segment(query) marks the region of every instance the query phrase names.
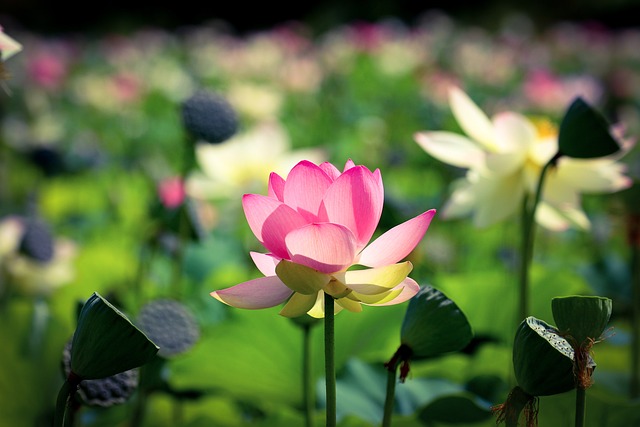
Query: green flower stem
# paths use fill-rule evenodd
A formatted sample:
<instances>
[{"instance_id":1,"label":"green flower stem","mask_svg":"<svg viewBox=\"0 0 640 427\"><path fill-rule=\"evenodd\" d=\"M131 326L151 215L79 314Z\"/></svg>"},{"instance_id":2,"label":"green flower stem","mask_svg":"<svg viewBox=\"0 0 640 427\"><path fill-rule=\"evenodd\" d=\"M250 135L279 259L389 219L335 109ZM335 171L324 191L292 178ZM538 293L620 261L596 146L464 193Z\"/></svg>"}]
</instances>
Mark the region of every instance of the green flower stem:
<instances>
[{"instance_id":1,"label":"green flower stem","mask_svg":"<svg viewBox=\"0 0 640 427\"><path fill-rule=\"evenodd\" d=\"M531 405L533 397L529 395L517 385L511 391L508 398L508 406L505 411L504 416L505 427L518 427L520 415L527 406ZM526 421L524 425L530 425Z\"/></svg>"},{"instance_id":2,"label":"green flower stem","mask_svg":"<svg viewBox=\"0 0 640 427\"><path fill-rule=\"evenodd\" d=\"M337 418L336 413L336 387L335 364L335 339L334 316L334 298L325 292L324 297L324 335L325 357L325 371L326 393L326 427L335 427Z\"/></svg>"},{"instance_id":3,"label":"green flower stem","mask_svg":"<svg viewBox=\"0 0 640 427\"><path fill-rule=\"evenodd\" d=\"M397 371L398 363L393 363L395 364L387 366L387 382L386 393L383 416L382 427L391 427L391 421L394 407L395 397L395 390L397 378Z\"/></svg>"},{"instance_id":4,"label":"green flower stem","mask_svg":"<svg viewBox=\"0 0 640 427\"><path fill-rule=\"evenodd\" d=\"M631 354L631 377L630 392L632 400L640 397L640 242L637 241L638 237L635 233L639 230L634 230L634 237L631 242L631 258L630 262L631 266L632 282L632 325L631 329L632 333ZM640 217L635 217L630 220L635 223L631 226L640 228Z\"/></svg>"},{"instance_id":5,"label":"green flower stem","mask_svg":"<svg viewBox=\"0 0 640 427\"><path fill-rule=\"evenodd\" d=\"M582 387L578 386L576 389L576 398L575 421L575 427L584 427L585 423L586 403L586 389Z\"/></svg>"},{"instance_id":6,"label":"green flower stem","mask_svg":"<svg viewBox=\"0 0 640 427\"><path fill-rule=\"evenodd\" d=\"M530 244L532 244L531 230L532 226L529 219L529 197L526 195L523 201L521 225L522 227L521 254L519 277L519 289L518 314L516 321L516 325L527 317L529 302L529 279L530 257Z\"/></svg>"},{"instance_id":7,"label":"green flower stem","mask_svg":"<svg viewBox=\"0 0 640 427\"><path fill-rule=\"evenodd\" d=\"M185 247L187 244L189 231L188 216L186 212L186 195L185 199L180 207L178 229L178 239L176 253L174 258L172 282L171 287L173 294L177 299L180 295L180 286L183 269ZM179 175L182 185L185 185L188 176L195 164L195 147L197 140L190 135L187 135L185 142L182 162Z\"/></svg>"},{"instance_id":8,"label":"green flower stem","mask_svg":"<svg viewBox=\"0 0 640 427\"><path fill-rule=\"evenodd\" d=\"M560 155L558 153L542 168L534 197L532 201L527 197L525 197L523 208L523 217L522 230L523 234L521 250L522 254L520 269L519 305L517 322L519 323L529 315L530 304L529 299L529 273L533 255L535 228L535 215L537 207L541 198L544 181L548 169L556 163Z\"/></svg>"},{"instance_id":9,"label":"green flower stem","mask_svg":"<svg viewBox=\"0 0 640 427\"><path fill-rule=\"evenodd\" d=\"M314 400L313 398L312 375L311 352L311 335L312 325L307 323L302 326L303 332L303 367L302 365L303 373L303 402L305 417L305 427L313 427Z\"/></svg>"},{"instance_id":10,"label":"green flower stem","mask_svg":"<svg viewBox=\"0 0 640 427\"><path fill-rule=\"evenodd\" d=\"M63 383L59 391L57 398L54 419L54 427L67 427L73 425L73 414L71 408L72 400L81 379L72 373Z\"/></svg>"},{"instance_id":11,"label":"green flower stem","mask_svg":"<svg viewBox=\"0 0 640 427\"><path fill-rule=\"evenodd\" d=\"M186 242L187 244L188 227L186 214L183 215L183 212L180 212L178 236L178 239L175 257L174 256L173 273L171 287L174 298L180 298L181 278L183 270L184 257ZM184 203L179 209L185 209Z\"/></svg>"}]
</instances>

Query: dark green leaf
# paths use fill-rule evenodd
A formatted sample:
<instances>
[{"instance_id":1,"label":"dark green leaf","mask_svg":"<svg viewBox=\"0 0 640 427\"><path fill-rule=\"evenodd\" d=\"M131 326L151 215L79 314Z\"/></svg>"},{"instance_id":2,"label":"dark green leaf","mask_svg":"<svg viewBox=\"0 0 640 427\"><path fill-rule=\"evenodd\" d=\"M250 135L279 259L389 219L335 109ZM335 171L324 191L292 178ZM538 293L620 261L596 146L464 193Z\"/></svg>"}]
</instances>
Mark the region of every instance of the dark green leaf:
<instances>
[{"instance_id":1,"label":"dark green leaf","mask_svg":"<svg viewBox=\"0 0 640 427\"><path fill-rule=\"evenodd\" d=\"M418 415L419 419L425 422L442 422L454 424L480 422L492 417L492 413L490 407L475 396L470 393L463 392L455 395L443 396L431 402L421 409Z\"/></svg>"},{"instance_id":2,"label":"dark green leaf","mask_svg":"<svg viewBox=\"0 0 640 427\"><path fill-rule=\"evenodd\" d=\"M610 133L609 125L605 118L582 99L578 97L572 103L566 112L561 122L558 136L559 154L568 156L574 158L586 159L597 158L610 155L616 152L620 149L619 145Z\"/></svg>"},{"instance_id":3,"label":"dark green leaf","mask_svg":"<svg viewBox=\"0 0 640 427\"><path fill-rule=\"evenodd\" d=\"M95 292L83 306L78 321L78 325L73 337L71 353L71 370L83 379L97 379L107 377L144 365L158 352L158 347L146 337L144 333L132 324L129 319L106 300Z\"/></svg>"},{"instance_id":4,"label":"dark green leaf","mask_svg":"<svg viewBox=\"0 0 640 427\"><path fill-rule=\"evenodd\" d=\"M424 358L436 356L445 353L459 350L466 346L473 337L473 333L465 315L455 303L438 290L429 285L425 286L410 300L401 329L401 342L411 348L413 358Z\"/></svg>"},{"instance_id":5,"label":"dark green leaf","mask_svg":"<svg viewBox=\"0 0 640 427\"><path fill-rule=\"evenodd\" d=\"M552 299L552 309L554 319L558 328L563 334L567 334L571 336L576 340L576 344L580 345L590 338L596 340L602 335L609 321L612 310L612 300L608 298L596 296L569 296L565 297L557 297Z\"/></svg>"}]
</instances>

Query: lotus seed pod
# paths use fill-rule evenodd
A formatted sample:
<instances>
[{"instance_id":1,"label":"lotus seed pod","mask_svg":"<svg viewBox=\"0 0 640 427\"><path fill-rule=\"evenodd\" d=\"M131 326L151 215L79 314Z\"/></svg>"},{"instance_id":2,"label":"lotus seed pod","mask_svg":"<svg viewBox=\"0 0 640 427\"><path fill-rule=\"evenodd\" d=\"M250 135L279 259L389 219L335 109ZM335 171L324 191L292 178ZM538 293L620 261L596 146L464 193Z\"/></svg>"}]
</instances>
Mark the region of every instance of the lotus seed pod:
<instances>
[{"instance_id":1,"label":"lotus seed pod","mask_svg":"<svg viewBox=\"0 0 640 427\"><path fill-rule=\"evenodd\" d=\"M539 319L529 316L521 323L516 333L513 351L513 362L516 379L520 387L528 394L534 396L545 396L563 393L575 388L576 383L573 370L574 350L567 340L560 335L556 328ZM590 358L589 365L595 368L595 363Z\"/></svg>"},{"instance_id":2,"label":"lotus seed pod","mask_svg":"<svg viewBox=\"0 0 640 427\"><path fill-rule=\"evenodd\" d=\"M158 355L164 357L169 357L183 353L192 348L199 338L200 334L199 327L196 320L187 307L178 301L167 299L160 299L147 303L141 310L138 316L138 325L143 332L155 343L160 347Z\"/></svg>"},{"instance_id":3,"label":"lotus seed pod","mask_svg":"<svg viewBox=\"0 0 640 427\"><path fill-rule=\"evenodd\" d=\"M109 407L123 403L127 401L138 387L139 381L139 368L134 368L105 378L93 380L85 380L80 382L76 395L83 404L90 406ZM70 361L71 357L71 340L69 340L64 349L62 363L64 377L68 377L71 371Z\"/></svg>"},{"instance_id":4,"label":"lotus seed pod","mask_svg":"<svg viewBox=\"0 0 640 427\"><path fill-rule=\"evenodd\" d=\"M37 220L26 220L25 227L19 246L19 252L27 256L33 260L42 263L46 263L52 260L54 256L54 241L51 232L46 224Z\"/></svg>"},{"instance_id":5,"label":"lotus seed pod","mask_svg":"<svg viewBox=\"0 0 640 427\"><path fill-rule=\"evenodd\" d=\"M183 123L186 129L195 137L210 143L214 144L223 142L236 133L238 126L238 121L236 113L228 101L218 94L201 91L196 93L182 103L182 113Z\"/></svg>"},{"instance_id":6,"label":"lotus seed pod","mask_svg":"<svg viewBox=\"0 0 640 427\"><path fill-rule=\"evenodd\" d=\"M448 352L460 350L468 344L473 337L473 333L465 315L455 303L438 290L430 286L425 286L410 300L401 329L401 342L412 350L412 358L416 359L436 356Z\"/></svg>"},{"instance_id":7,"label":"lotus seed pod","mask_svg":"<svg viewBox=\"0 0 640 427\"><path fill-rule=\"evenodd\" d=\"M608 298L595 296L568 296L566 297L557 297L552 299L552 310L554 319L558 329L562 334L571 336L576 342L578 346L584 343L589 339L596 340L602 335L609 321L612 310L612 300Z\"/></svg>"}]
</instances>

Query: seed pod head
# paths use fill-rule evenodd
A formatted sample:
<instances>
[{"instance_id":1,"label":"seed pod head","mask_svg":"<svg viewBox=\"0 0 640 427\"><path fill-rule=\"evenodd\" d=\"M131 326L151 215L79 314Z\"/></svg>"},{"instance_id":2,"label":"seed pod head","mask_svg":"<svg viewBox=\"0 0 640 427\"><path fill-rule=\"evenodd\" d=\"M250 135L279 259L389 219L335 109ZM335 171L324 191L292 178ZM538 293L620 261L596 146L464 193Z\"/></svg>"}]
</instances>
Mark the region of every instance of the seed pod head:
<instances>
[{"instance_id":1,"label":"seed pod head","mask_svg":"<svg viewBox=\"0 0 640 427\"><path fill-rule=\"evenodd\" d=\"M35 261L42 263L46 263L52 260L54 255L54 240L51 232L49 228L44 222L33 219L25 220L24 228L24 232L20 241L19 248L19 252Z\"/></svg>"},{"instance_id":2,"label":"seed pod head","mask_svg":"<svg viewBox=\"0 0 640 427\"><path fill-rule=\"evenodd\" d=\"M139 383L139 368L134 368L105 378L93 380L85 380L80 382L76 395L82 404L90 406L109 407L123 403L127 401L138 387ZM70 363L71 355L71 340L69 340L64 349L63 353L62 366L64 377L68 377L71 371Z\"/></svg>"},{"instance_id":3,"label":"seed pod head","mask_svg":"<svg viewBox=\"0 0 640 427\"><path fill-rule=\"evenodd\" d=\"M196 138L203 140L212 144L220 143L230 138L237 131L238 125L238 119L235 111L225 98L218 94L205 91L198 91L193 95L182 103L182 117L184 126L188 132Z\"/></svg>"},{"instance_id":4,"label":"seed pod head","mask_svg":"<svg viewBox=\"0 0 640 427\"><path fill-rule=\"evenodd\" d=\"M515 336L513 352L513 362L516 379L520 387L528 394L534 396L544 396L562 393L573 389L576 385L574 373L574 350L567 340L561 336L556 328L539 319L529 316L519 326ZM595 363L590 358L589 363L591 367L595 367Z\"/></svg>"},{"instance_id":5,"label":"seed pod head","mask_svg":"<svg viewBox=\"0 0 640 427\"><path fill-rule=\"evenodd\" d=\"M199 338L200 331L196 320L189 310L183 304L178 301L167 299L159 299L150 302L143 306L139 314L137 323L141 330L155 343L160 347L158 355L164 357L169 357L183 353L187 351L196 343Z\"/></svg>"},{"instance_id":6,"label":"seed pod head","mask_svg":"<svg viewBox=\"0 0 640 427\"><path fill-rule=\"evenodd\" d=\"M460 350L469 343L473 336L472 329L466 317L456 304L440 291L428 285L423 287L410 301L401 328L401 342L411 349L413 359L426 358L435 356L445 353Z\"/></svg>"},{"instance_id":7,"label":"seed pod head","mask_svg":"<svg viewBox=\"0 0 640 427\"><path fill-rule=\"evenodd\" d=\"M596 296L568 296L566 297L556 297L552 299L552 309L554 320L559 331L564 335L570 336L575 340L575 344L580 345L587 342L588 339L594 340L598 340L604 331L609 321L612 310L612 300L608 298Z\"/></svg>"}]
</instances>

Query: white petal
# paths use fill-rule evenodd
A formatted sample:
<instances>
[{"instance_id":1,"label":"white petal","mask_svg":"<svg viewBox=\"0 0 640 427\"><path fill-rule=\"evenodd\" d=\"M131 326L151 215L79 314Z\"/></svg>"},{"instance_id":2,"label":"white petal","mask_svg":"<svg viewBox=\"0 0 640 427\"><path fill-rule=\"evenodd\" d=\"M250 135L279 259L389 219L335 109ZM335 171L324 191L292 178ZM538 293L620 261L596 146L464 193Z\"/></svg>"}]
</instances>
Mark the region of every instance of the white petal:
<instances>
[{"instance_id":1,"label":"white petal","mask_svg":"<svg viewBox=\"0 0 640 427\"><path fill-rule=\"evenodd\" d=\"M432 132L421 132L414 134L414 140L430 155L443 162L457 167L468 168L479 166L483 163L485 156L485 152L475 143L466 137L451 132L443 131L436 131Z\"/></svg>"},{"instance_id":2,"label":"white petal","mask_svg":"<svg viewBox=\"0 0 640 427\"><path fill-rule=\"evenodd\" d=\"M498 147L496 146L493 124L486 114L461 90L454 86L449 93L449 101L454 117L465 133L474 140L481 144L489 151L496 151Z\"/></svg>"}]
</instances>

